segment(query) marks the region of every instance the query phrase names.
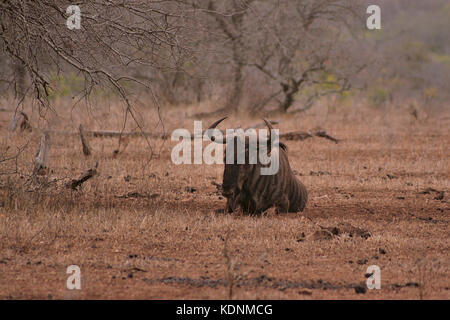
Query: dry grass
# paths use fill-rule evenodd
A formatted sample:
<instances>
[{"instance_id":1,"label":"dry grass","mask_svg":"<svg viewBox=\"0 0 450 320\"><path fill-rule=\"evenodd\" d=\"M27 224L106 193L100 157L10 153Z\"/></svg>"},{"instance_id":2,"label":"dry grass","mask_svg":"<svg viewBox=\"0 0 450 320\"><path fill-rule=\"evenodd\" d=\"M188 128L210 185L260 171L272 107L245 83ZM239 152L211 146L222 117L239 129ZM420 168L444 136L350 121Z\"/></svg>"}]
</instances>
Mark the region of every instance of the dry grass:
<instances>
[{"instance_id":1,"label":"dry grass","mask_svg":"<svg viewBox=\"0 0 450 320\"><path fill-rule=\"evenodd\" d=\"M333 112L325 106L319 106L307 114L279 118L281 132L322 126L331 135L344 140L337 145L325 139L312 138L303 142L287 141L291 164L308 189L310 200L304 213L277 215L271 210L261 217L214 213L226 204L212 183L221 183L223 165L174 165L170 160L170 151L175 142L151 140L155 154L161 148L160 156L149 161L149 150L142 138L131 138L126 148L114 157L113 152L117 147L117 138L89 138L94 156L85 158L78 135L52 136L49 177L29 180L35 148L39 141L39 127L76 132L81 122L87 130L121 128L123 119L120 106L104 104L88 112L78 109L71 113L58 110L59 118L47 113L46 120L39 120L35 111L27 110L35 127L33 132L6 138L10 112L0 112L3 147L21 145L31 139L29 146L19 158L19 174L11 177L0 175L0 298L13 299L41 298L172 299L416 299L449 298L449 200L450 116L448 112L415 119L402 107L375 110L362 107L343 108ZM185 116L204 109L208 106L165 109L162 115L167 132L179 127L193 129L193 121ZM381 290L369 290L364 294L356 294L354 287L364 285L366 268L373 264L381 266ZM93 165L95 161L99 162L98 175L85 183L81 190L73 191L63 187L65 183ZM66 267L72 264L80 265L82 276L82 290L66 290ZM141 106L141 118L146 130L154 130L158 122L156 112ZM224 123L224 127L246 126L259 120L236 116ZM368 238L344 231L350 225L370 232ZM421 194L426 187L444 191L444 199L435 200L436 193ZM324 232L322 227L338 227L339 235ZM68 110L67 102L59 102L60 110ZM127 122L127 130L134 129L132 122ZM216 119L206 119L206 126Z\"/></svg>"}]
</instances>

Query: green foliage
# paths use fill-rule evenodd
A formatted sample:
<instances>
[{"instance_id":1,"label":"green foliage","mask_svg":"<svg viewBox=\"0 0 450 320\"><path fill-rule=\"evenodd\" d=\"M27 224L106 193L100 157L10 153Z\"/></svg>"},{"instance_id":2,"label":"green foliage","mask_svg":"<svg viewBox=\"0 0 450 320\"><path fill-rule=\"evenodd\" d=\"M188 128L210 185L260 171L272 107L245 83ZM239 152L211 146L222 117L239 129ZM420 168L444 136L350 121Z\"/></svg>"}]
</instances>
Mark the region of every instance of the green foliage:
<instances>
[{"instance_id":1,"label":"green foliage","mask_svg":"<svg viewBox=\"0 0 450 320\"><path fill-rule=\"evenodd\" d=\"M432 61L446 65L448 67L450 67L450 54L444 54L432 53L430 56L430 57Z\"/></svg>"},{"instance_id":2,"label":"green foliage","mask_svg":"<svg viewBox=\"0 0 450 320\"><path fill-rule=\"evenodd\" d=\"M53 72L51 72L50 77L50 85L48 90L49 94L49 99L53 99L61 97L68 97L80 93L84 88L84 78L78 76L73 73L64 74Z\"/></svg>"},{"instance_id":3,"label":"green foliage","mask_svg":"<svg viewBox=\"0 0 450 320\"><path fill-rule=\"evenodd\" d=\"M373 106L377 106L375 107L381 106L385 104L392 99L392 93L387 89L383 87L374 87L370 89L369 89L367 98L368 98L369 103Z\"/></svg>"},{"instance_id":4,"label":"green foliage","mask_svg":"<svg viewBox=\"0 0 450 320\"><path fill-rule=\"evenodd\" d=\"M372 69L371 73L372 79L366 94L367 99L372 105L379 106L389 101L391 94L397 97L422 98L428 100L443 100L448 99L450 91L448 77L450 73L450 53L448 43L450 32L450 2L443 0L424 1L416 0L411 0L411 5L406 5L406 2L398 5L386 4L389 8L393 9L392 16L382 19L382 30L364 32L364 39L378 49L373 54L378 56L379 67Z\"/></svg>"},{"instance_id":5,"label":"green foliage","mask_svg":"<svg viewBox=\"0 0 450 320\"><path fill-rule=\"evenodd\" d=\"M325 72L321 72L319 75L320 81L321 82L315 85L317 90L318 91L322 91L339 90L341 86L337 83L337 79L336 76L330 73Z\"/></svg>"},{"instance_id":6,"label":"green foliage","mask_svg":"<svg viewBox=\"0 0 450 320\"><path fill-rule=\"evenodd\" d=\"M51 84L47 87L49 95L48 99L53 100L59 98L64 98L71 97L79 95L85 90L85 80L83 77L79 76L72 72L68 73L61 73L51 72L49 82ZM99 97L106 98L117 97L119 94L107 86L94 86L91 91L90 94L91 97ZM133 87L133 84L128 80L123 80L119 83L126 89L129 89Z\"/></svg>"},{"instance_id":7,"label":"green foliage","mask_svg":"<svg viewBox=\"0 0 450 320\"><path fill-rule=\"evenodd\" d=\"M436 98L438 90L434 87L428 87L424 89L423 94L426 100L428 101L433 99Z\"/></svg>"}]
</instances>

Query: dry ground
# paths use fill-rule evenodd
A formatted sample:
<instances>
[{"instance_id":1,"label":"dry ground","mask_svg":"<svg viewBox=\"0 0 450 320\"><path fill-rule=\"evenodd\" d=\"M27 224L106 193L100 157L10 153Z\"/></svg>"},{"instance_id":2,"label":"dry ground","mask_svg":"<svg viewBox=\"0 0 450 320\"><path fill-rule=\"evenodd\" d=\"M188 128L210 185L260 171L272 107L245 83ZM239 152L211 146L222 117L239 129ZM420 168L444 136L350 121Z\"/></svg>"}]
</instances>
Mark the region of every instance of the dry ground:
<instances>
[{"instance_id":1,"label":"dry ground","mask_svg":"<svg viewBox=\"0 0 450 320\"><path fill-rule=\"evenodd\" d=\"M307 130L319 126L342 141L338 144L316 137L303 141L287 141L291 165L309 191L309 201L305 213L277 215L272 210L259 217L215 213L226 204L214 184L221 184L223 165L173 165L169 153L175 142L154 139L150 142L156 155L150 162L148 145L140 138L129 139L127 147L114 157L112 152L117 146L117 138L90 138L94 153L92 158L83 157L78 135L52 135L51 171L48 177L35 181L29 178L34 152L39 140L39 127L76 132L79 122L89 129L116 129L121 127L122 112L115 106L106 105L92 110L77 109L65 113L69 104L60 102L57 117L48 113L45 120L38 120L35 110L29 110L34 131L8 137L7 128L12 108L0 112L3 150L31 142L18 160L19 175L0 175L0 299L229 299L325 299L449 299L450 277L449 238L450 117L447 106L432 115L420 114L418 121L403 107L376 109L353 106L335 110L320 105L305 114L278 116L280 132L300 129ZM193 120L185 116L206 108L201 107L169 108L162 114L167 132L179 127L193 130ZM99 175L85 183L80 191L70 191L63 184L95 163L99 161ZM365 286L365 274L369 264L381 267L381 289L359 293ZM73 264L81 267L82 290L66 290L66 267ZM147 130L160 129L154 111L141 110L141 118ZM237 116L223 123L223 127L245 126L259 121ZM2 163L2 170L13 167L13 163ZM207 118L204 125L209 125L215 119ZM424 193L428 187L445 193L430 191ZM126 128L133 129L133 122L129 121Z\"/></svg>"}]
</instances>

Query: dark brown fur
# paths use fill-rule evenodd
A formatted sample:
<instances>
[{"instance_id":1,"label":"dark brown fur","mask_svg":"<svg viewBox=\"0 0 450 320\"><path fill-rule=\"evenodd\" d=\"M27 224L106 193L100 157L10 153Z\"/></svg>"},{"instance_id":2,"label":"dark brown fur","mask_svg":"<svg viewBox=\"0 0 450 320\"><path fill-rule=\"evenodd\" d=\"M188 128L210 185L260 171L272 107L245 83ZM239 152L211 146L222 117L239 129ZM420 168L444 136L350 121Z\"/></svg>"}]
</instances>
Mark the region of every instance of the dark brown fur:
<instances>
[{"instance_id":1,"label":"dark brown fur","mask_svg":"<svg viewBox=\"0 0 450 320\"><path fill-rule=\"evenodd\" d=\"M256 164L225 164L223 183L223 194L227 199L227 212L234 212L238 205L246 213L260 213L276 205L278 212L296 212L303 211L307 202L307 194L306 187L296 178L291 169L288 159L287 153L284 145L280 144L279 151L279 169L277 173L273 175L261 175L261 168L268 165Z\"/></svg>"}]
</instances>

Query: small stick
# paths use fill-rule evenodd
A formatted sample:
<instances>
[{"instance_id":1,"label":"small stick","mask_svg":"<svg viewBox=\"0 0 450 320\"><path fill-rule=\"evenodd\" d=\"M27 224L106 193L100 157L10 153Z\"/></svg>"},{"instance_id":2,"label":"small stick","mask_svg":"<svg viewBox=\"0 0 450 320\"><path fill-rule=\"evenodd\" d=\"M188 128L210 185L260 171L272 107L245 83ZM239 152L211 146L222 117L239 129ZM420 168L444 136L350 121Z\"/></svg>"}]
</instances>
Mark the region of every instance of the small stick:
<instances>
[{"instance_id":1,"label":"small stick","mask_svg":"<svg viewBox=\"0 0 450 320\"><path fill-rule=\"evenodd\" d=\"M329 135L324 131L319 130L314 132L296 131L284 133L279 135L279 138L283 138L287 140L298 140L302 141L315 136L324 138L332 141L337 144L339 140Z\"/></svg>"}]
</instances>

